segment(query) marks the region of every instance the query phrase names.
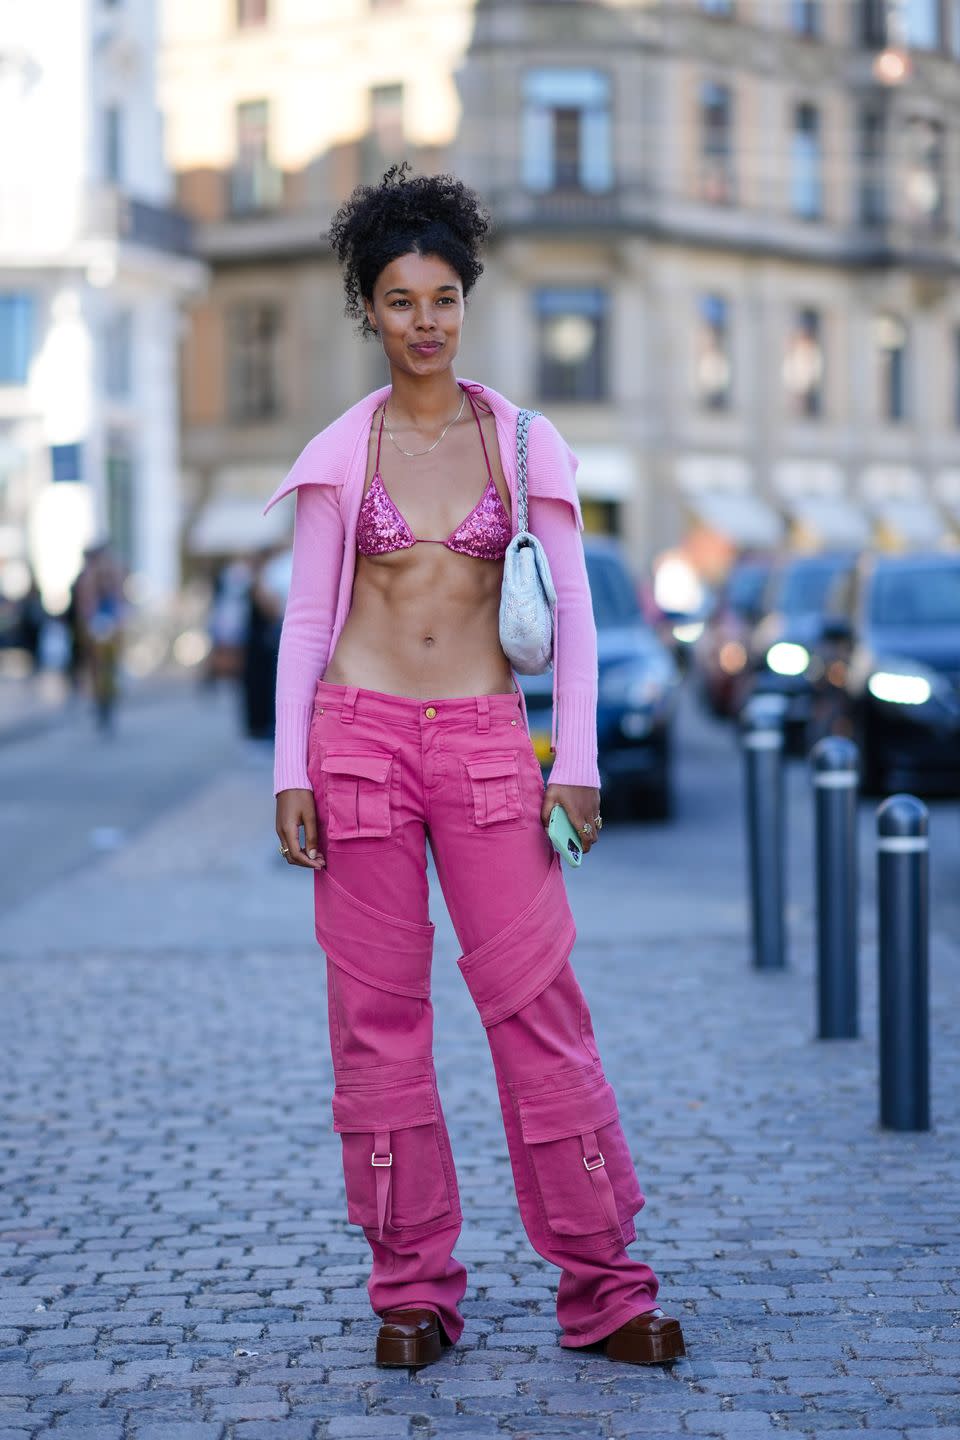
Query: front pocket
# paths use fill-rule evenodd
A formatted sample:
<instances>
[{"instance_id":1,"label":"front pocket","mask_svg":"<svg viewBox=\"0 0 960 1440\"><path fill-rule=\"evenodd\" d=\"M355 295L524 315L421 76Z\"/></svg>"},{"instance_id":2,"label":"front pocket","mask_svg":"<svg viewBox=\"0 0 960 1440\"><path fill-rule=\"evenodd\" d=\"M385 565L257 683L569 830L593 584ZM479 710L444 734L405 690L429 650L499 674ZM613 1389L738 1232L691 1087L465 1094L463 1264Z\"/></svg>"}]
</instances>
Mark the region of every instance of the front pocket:
<instances>
[{"instance_id":1,"label":"front pocket","mask_svg":"<svg viewBox=\"0 0 960 1440\"><path fill-rule=\"evenodd\" d=\"M325 804L327 838L335 840L389 837L392 829L391 798L393 755L380 753L332 753L328 750L323 756L320 767Z\"/></svg>"},{"instance_id":2,"label":"front pocket","mask_svg":"<svg viewBox=\"0 0 960 1440\"><path fill-rule=\"evenodd\" d=\"M619 1119L614 1091L608 1083L592 1081L564 1090L523 1097L518 1100L522 1133L536 1178L544 1215L551 1231L560 1236L583 1237L614 1231L631 1219L645 1203Z\"/></svg>"},{"instance_id":3,"label":"front pocket","mask_svg":"<svg viewBox=\"0 0 960 1440\"><path fill-rule=\"evenodd\" d=\"M438 1135L438 1118L432 1081L425 1078L394 1087L374 1090L335 1089L333 1100L334 1128L341 1136L349 1222L377 1230L382 1222L393 1229L415 1226L442 1218L451 1208Z\"/></svg>"},{"instance_id":4,"label":"front pocket","mask_svg":"<svg viewBox=\"0 0 960 1440\"><path fill-rule=\"evenodd\" d=\"M523 810L519 779L517 758L515 754L464 760L468 792L468 802L474 823L479 827L522 819Z\"/></svg>"}]
</instances>

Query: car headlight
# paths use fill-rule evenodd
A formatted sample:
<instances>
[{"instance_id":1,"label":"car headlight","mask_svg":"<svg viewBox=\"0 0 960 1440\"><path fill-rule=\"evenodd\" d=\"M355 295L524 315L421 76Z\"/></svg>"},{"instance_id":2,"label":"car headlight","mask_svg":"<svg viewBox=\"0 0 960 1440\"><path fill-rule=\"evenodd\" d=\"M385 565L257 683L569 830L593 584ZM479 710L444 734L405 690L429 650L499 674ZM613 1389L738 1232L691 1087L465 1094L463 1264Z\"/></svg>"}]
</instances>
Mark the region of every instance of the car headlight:
<instances>
[{"instance_id":1,"label":"car headlight","mask_svg":"<svg viewBox=\"0 0 960 1440\"><path fill-rule=\"evenodd\" d=\"M704 632L704 621L692 621L673 624L672 629L672 635L678 643L690 645L694 644Z\"/></svg>"},{"instance_id":2,"label":"car headlight","mask_svg":"<svg viewBox=\"0 0 960 1440\"><path fill-rule=\"evenodd\" d=\"M922 706L935 697L941 698L948 693L948 686L942 675L918 662L909 660L885 659L874 668L867 681L867 688L872 697L882 702L910 706Z\"/></svg>"},{"instance_id":3,"label":"car headlight","mask_svg":"<svg viewBox=\"0 0 960 1440\"><path fill-rule=\"evenodd\" d=\"M804 673L810 663L810 652L802 645L794 642L780 641L771 646L765 657L767 667L775 673L784 676L797 676Z\"/></svg>"}]
</instances>

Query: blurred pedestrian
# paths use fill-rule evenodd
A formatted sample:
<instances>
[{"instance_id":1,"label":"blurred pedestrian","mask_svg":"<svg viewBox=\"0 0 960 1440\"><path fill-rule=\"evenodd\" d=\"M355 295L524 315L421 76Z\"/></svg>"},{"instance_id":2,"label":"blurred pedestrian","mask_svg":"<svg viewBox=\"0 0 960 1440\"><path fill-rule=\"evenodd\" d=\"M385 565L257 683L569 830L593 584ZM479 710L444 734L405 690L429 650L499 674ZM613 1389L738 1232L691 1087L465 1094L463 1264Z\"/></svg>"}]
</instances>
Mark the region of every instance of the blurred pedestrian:
<instances>
[{"instance_id":1,"label":"blurred pedestrian","mask_svg":"<svg viewBox=\"0 0 960 1440\"><path fill-rule=\"evenodd\" d=\"M40 590L35 577L31 571L28 590L20 601L19 618L19 644L29 654L32 672L36 674L40 667L41 647L44 627L49 618L44 606Z\"/></svg>"},{"instance_id":2,"label":"blurred pedestrian","mask_svg":"<svg viewBox=\"0 0 960 1440\"><path fill-rule=\"evenodd\" d=\"M394 166L378 186L359 187L333 219L331 237L344 268L348 312L384 346L391 384L364 398L310 442L271 501L297 491L293 575L279 650L276 750L277 833L288 864L314 870L316 933L327 954L336 1129L341 1134L349 1220L362 1226L373 1256L368 1292L381 1323L375 1357L383 1365L426 1365L460 1337L467 1270L452 1255L462 1222L456 1176L434 1076L429 978L433 932L427 912L426 839L464 952L459 962L490 1041L521 1216L533 1247L561 1270L557 1306L564 1347L600 1344L609 1357L640 1364L672 1360L685 1352L680 1324L656 1306L658 1278L626 1253L644 1200L569 955L576 935L559 860L544 830L554 804L562 805L589 852L601 827L596 733L597 647L580 532L574 456L548 418L536 417L529 429L529 524L547 553L559 600L554 675L555 761L546 790L527 729L523 697L500 644L498 622L504 555L515 526L518 407L489 387L458 380L454 372L467 295L482 271L478 248L489 224L474 195L452 176L410 177Z\"/></svg>"},{"instance_id":3,"label":"blurred pedestrian","mask_svg":"<svg viewBox=\"0 0 960 1440\"><path fill-rule=\"evenodd\" d=\"M255 558L251 580L247 590L242 673L243 710L246 733L251 739L272 739L274 735L277 660L284 607L283 596L271 582L270 562L273 552L265 549Z\"/></svg>"},{"instance_id":4,"label":"blurred pedestrian","mask_svg":"<svg viewBox=\"0 0 960 1440\"><path fill-rule=\"evenodd\" d=\"M204 676L205 682L211 686L224 679L235 681L241 676L243 668L249 592L252 578L251 568L246 560L235 559L223 564L214 578L208 622L210 649Z\"/></svg>"},{"instance_id":5,"label":"blurred pedestrian","mask_svg":"<svg viewBox=\"0 0 960 1440\"><path fill-rule=\"evenodd\" d=\"M93 700L98 727L104 734L113 730L123 635L124 602L123 587L126 573L108 543L100 542L85 550L85 562L74 586L75 625L78 642L80 665L87 675Z\"/></svg>"}]
</instances>

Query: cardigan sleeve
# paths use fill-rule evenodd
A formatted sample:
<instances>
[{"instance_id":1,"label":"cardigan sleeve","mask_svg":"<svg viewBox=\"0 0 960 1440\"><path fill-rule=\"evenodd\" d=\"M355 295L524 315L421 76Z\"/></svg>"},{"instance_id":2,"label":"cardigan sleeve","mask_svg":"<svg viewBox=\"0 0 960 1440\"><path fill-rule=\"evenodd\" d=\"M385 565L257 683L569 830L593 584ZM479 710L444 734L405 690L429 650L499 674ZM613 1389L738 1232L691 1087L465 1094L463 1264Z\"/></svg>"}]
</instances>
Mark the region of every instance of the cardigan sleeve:
<instances>
[{"instance_id":1,"label":"cardigan sleeve","mask_svg":"<svg viewBox=\"0 0 960 1440\"><path fill-rule=\"evenodd\" d=\"M550 783L600 787L597 757L597 700L598 682L597 637L581 536L582 519L575 481L577 458L549 420L540 416L530 427L528 497L529 528L544 545L557 596L554 656L554 728L556 757L549 776Z\"/></svg>"},{"instance_id":2,"label":"cardigan sleeve","mask_svg":"<svg viewBox=\"0 0 960 1440\"><path fill-rule=\"evenodd\" d=\"M601 787L597 761L597 639L582 542L570 506L563 501L529 498L529 526L545 549L557 595L554 655L556 757L548 778L551 783Z\"/></svg>"},{"instance_id":3,"label":"cardigan sleeve","mask_svg":"<svg viewBox=\"0 0 960 1440\"><path fill-rule=\"evenodd\" d=\"M274 793L290 788L311 788L307 772L307 747L316 683L327 666L343 557L344 529L337 488L324 484L302 484L297 490L291 581L282 626L277 669Z\"/></svg>"}]
</instances>

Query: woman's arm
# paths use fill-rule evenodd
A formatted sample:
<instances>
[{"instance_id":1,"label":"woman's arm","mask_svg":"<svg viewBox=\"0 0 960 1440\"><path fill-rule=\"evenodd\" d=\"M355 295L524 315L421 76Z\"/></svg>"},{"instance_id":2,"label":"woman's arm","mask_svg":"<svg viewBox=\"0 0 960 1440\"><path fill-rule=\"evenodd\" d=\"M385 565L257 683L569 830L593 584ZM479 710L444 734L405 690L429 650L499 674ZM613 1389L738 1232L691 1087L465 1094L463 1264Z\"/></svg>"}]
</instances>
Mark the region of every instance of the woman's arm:
<instances>
[{"instance_id":1,"label":"woman's arm","mask_svg":"<svg viewBox=\"0 0 960 1440\"><path fill-rule=\"evenodd\" d=\"M597 760L597 637L578 521L572 505L566 500L541 498L529 495L529 527L545 549L557 595L554 661L556 676L556 757L549 777L550 785L584 786L598 789L600 782Z\"/></svg>"},{"instance_id":2,"label":"woman's arm","mask_svg":"<svg viewBox=\"0 0 960 1440\"><path fill-rule=\"evenodd\" d=\"M276 725L274 791L311 788L307 772L307 745L316 684L327 664L342 565L344 530L336 486L310 484L301 486L297 492L292 571L279 648L276 693Z\"/></svg>"}]
</instances>

